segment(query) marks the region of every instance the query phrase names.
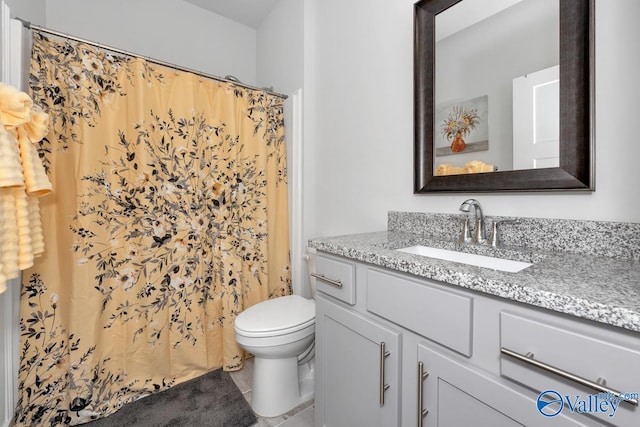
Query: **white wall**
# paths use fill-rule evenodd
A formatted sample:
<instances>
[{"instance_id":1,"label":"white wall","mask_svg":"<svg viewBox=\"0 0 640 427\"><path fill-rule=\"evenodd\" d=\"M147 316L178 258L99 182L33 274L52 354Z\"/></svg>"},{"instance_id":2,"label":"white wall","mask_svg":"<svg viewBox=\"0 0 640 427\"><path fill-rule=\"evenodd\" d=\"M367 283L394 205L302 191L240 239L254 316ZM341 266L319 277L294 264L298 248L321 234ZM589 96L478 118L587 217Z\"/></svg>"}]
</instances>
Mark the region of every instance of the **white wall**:
<instances>
[{"instance_id":1,"label":"white wall","mask_svg":"<svg viewBox=\"0 0 640 427\"><path fill-rule=\"evenodd\" d=\"M98 1L74 0L46 0L46 26L52 29L104 44L218 76L233 75L245 83L252 85L256 83L256 33L253 29L181 0L120 0Z\"/></svg>"},{"instance_id":2,"label":"white wall","mask_svg":"<svg viewBox=\"0 0 640 427\"><path fill-rule=\"evenodd\" d=\"M312 208L313 217L307 220L306 237L345 234L386 229L387 211L392 210L455 213L463 199L474 196L482 203L486 214L519 216L640 222L640 180L638 130L633 125L640 114L640 86L637 82L637 71L640 67L640 56L631 53L640 50L640 2L623 0L596 0L596 191L592 193L465 194L412 195L413 119L413 0L306 0L305 5L305 104L305 148L312 153L306 160L313 163L305 172L310 200L304 209Z\"/></svg>"},{"instance_id":3,"label":"white wall","mask_svg":"<svg viewBox=\"0 0 640 427\"><path fill-rule=\"evenodd\" d=\"M11 17L13 18L17 17L37 25L44 26L46 15L45 11L46 9L46 0L5 0L5 2L9 7L11 11Z\"/></svg>"},{"instance_id":4,"label":"white wall","mask_svg":"<svg viewBox=\"0 0 640 427\"><path fill-rule=\"evenodd\" d=\"M256 32L257 76L257 87L273 86L276 92L290 94L303 87L304 71L303 45L304 35L304 25L303 21L304 5L302 0L280 0L269 14L262 22Z\"/></svg>"},{"instance_id":5,"label":"white wall","mask_svg":"<svg viewBox=\"0 0 640 427\"><path fill-rule=\"evenodd\" d=\"M437 42L435 71L436 79L436 105L468 100L484 95L488 96L488 144L488 150L437 157L434 162L434 169L438 164L449 163L461 167L468 162L478 160L494 165L503 170L513 170L513 79L559 64L559 23L558 0L528 0L520 2L505 10L451 35ZM448 147L451 142L440 133L441 120L435 126L436 133L434 139L438 147ZM477 129L464 139L467 143L480 140ZM435 27L440 25L439 15Z\"/></svg>"}]
</instances>

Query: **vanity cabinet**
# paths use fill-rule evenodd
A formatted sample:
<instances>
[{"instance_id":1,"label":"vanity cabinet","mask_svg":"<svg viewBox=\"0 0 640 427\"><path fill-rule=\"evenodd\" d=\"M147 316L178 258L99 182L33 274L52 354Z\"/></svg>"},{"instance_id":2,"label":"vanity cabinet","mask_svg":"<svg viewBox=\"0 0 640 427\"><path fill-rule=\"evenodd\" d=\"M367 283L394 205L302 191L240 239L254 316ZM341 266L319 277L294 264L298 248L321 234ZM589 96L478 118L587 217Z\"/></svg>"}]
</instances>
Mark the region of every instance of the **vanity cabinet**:
<instances>
[{"instance_id":1,"label":"vanity cabinet","mask_svg":"<svg viewBox=\"0 0 640 427\"><path fill-rule=\"evenodd\" d=\"M553 426L579 427L593 424L561 414L549 421L536 410L536 397L524 390L520 390L508 381L471 365L457 355L441 353L425 343L418 345L417 357L418 363L417 375L420 381L419 414L423 418L422 425L418 422L402 424L433 427L488 426L495 427L534 426L552 423Z\"/></svg>"},{"instance_id":2,"label":"vanity cabinet","mask_svg":"<svg viewBox=\"0 0 640 427\"><path fill-rule=\"evenodd\" d=\"M316 425L331 427L377 426L399 426L401 333L395 328L384 325L354 310L348 304L353 302L350 292L340 293L336 288L336 283L349 287L349 282L339 279L330 272L344 271L344 261L319 256L317 271L325 277L317 280L318 294L316 301L316 390L315 407Z\"/></svg>"},{"instance_id":3,"label":"vanity cabinet","mask_svg":"<svg viewBox=\"0 0 640 427\"><path fill-rule=\"evenodd\" d=\"M431 280L319 252L319 273L329 276L334 261L351 265L350 300L324 293L322 283L318 282L316 337L316 426L422 426L429 427L545 425L598 427L607 426L634 427L640 425L640 412L634 404L633 394L640 390L640 337L637 333L588 321ZM581 414L569 407L581 400L585 401L599 392L580 383L581 379L632 394L629 402L622 402L613 416L608 412ZM556 391L564 401L562 410L554 417L547 417L538 410L538 396L545 390ZM541 361L571 375L565 377L531 364L532 360ZM379 392L389 385L385 392L385 403L381 406ZM530 360L515 359L509 352L524 355ZM383 341L389 356L383 357L380 346ZM550 413L561 404L557 403L544 408Z\"/></svg>"}]
</instances>

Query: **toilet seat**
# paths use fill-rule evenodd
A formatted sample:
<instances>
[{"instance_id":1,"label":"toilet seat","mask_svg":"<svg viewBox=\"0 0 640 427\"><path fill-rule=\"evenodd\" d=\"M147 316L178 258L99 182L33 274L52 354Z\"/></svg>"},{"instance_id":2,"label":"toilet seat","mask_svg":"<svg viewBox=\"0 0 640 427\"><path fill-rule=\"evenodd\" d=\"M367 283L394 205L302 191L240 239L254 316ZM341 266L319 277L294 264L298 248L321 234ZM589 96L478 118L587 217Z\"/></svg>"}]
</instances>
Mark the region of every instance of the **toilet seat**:
<instances>
[{"instance_id":1,"label":"toilet seat","mask_svg":"<svg viewBox=\"0 0 640 427\"><path fill-rule=\"evenodd\" d=\"M259 303L245 310L236 317L234 324L236 333L246 337L273 337L291 334L314 325L315 321L315 301L304 298L298 295L290 295L276 298Z\"/></svg>"}]
</instances>

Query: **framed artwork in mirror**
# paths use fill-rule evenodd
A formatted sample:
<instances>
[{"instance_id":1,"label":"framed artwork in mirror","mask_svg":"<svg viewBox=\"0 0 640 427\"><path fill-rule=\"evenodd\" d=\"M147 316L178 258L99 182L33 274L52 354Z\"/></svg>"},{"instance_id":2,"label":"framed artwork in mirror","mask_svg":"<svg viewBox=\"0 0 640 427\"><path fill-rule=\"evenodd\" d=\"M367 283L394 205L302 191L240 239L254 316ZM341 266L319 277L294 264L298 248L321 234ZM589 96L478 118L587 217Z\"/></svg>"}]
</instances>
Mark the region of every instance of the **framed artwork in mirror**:
<instances>
[{"instance_id":1,"label":"framed artwork in mirror","mask_svg":"<svg viewBox=\"0 0 640 427\"><path fill-rule=\"evenodd\" d=\"M420 0L414 7L414 193L451 192L558 191L593 191L595 187L594 166L594 0L482 0Z\"/></svg>"}]
</instances>

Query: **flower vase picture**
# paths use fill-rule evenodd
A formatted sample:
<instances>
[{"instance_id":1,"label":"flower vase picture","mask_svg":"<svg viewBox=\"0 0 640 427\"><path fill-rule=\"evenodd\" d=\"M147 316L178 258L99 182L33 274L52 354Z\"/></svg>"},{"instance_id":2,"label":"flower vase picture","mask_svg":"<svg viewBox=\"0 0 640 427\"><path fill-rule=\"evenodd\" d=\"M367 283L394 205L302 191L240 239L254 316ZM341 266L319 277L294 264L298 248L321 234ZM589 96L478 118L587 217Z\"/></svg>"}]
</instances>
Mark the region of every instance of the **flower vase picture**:
<instances>
[{"instance_id":1,"label":"flower vase picture","mask_svg":"<svg viewBox=\"0 0 640 427\"><path fill-rule=\"evenodd\" d=\"M466 146L466 145L463 138L462 137L462 132L456 132L456 135L452 142L450 146L451 151L456 152L462 152Z\"/></svg>"},{"instance_id":2,"label":"flower vase picture","mask_svg":"<svg viewBox=\"0 0 640 427\"><path fill-rule=\"evenodd\" d=\"M436 125L434 138L436 150L436 156L440 156L488 150L488 97L487 95L463 101L445 104L436 107Z\"/></svg>"}]
</instances>

